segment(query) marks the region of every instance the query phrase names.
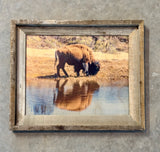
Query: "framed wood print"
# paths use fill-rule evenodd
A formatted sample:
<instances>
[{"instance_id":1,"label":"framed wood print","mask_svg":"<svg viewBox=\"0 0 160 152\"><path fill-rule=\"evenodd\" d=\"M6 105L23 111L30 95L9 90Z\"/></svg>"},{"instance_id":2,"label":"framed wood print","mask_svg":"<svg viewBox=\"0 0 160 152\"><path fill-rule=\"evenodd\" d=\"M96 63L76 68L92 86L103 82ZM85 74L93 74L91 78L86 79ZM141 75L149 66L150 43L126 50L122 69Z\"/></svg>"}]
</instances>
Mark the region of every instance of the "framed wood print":
<instances>
[{"instance_id":1,"label":"framed wood print","mask_svg":"<svg viewBox=\"0 0 160 152\"><path fill-rule=\"evenodd\" d=\"M144 82L144 24L142 20L120 20L80 21L61 21L49 20L45 21L25 20L11 21L11 85L10 118L10 129L16 131L45 130L145 130Z\"/></svg>"}]
</instances>

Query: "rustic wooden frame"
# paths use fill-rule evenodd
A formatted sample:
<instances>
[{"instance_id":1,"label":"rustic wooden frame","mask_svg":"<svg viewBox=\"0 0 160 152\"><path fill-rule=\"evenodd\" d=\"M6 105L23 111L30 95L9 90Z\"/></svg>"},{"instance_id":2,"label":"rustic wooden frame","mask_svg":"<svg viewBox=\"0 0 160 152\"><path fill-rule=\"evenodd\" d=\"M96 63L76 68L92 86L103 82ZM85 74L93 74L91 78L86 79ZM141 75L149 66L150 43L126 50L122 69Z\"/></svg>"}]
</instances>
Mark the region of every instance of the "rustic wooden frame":
<instances>
[{"instance_id":1,"label":"rustic wooden frame","mask_svg":"<svg viewBox=\"0 0 160 152\"><path fill-rule=\"evenodd\" d=\"M145 103L144 96L145 98L144 89L144 22L141 20L116 20L84 21L61 21L49 20L45 21L27 20L12 20L11 25L11 83L10 106L10 129L14 131L49 130L145 130ZM114 34L118 33L124 35L129 34L129 115L119 116L80 116L77 120L77 116L72 116L71 118L68 116L29 116L25 115L24 111L25 105L25 67L25 55L26 39L26 35L31 34L39 35L41 34L46 35L50 35L54 33L66 35L70 34L71 31L74 31L74 35L83 34L83 35L91 33L92 30L94 34ZM90 32L82 29L91 29ZM72 30L64 30L65 28L70 29ZM94 27L97 31L94 33Z\"/></svg>"}]
</instances>

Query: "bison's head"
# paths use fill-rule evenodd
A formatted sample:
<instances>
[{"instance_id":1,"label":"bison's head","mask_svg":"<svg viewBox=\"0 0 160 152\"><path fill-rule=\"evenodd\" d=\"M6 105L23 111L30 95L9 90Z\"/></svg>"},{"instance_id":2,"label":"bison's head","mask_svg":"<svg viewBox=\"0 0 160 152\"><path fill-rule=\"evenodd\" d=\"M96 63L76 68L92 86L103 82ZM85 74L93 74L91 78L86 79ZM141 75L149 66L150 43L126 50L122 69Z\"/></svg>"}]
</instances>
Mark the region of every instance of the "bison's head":
<instances>
[{"instance_id":1,"label":"bison's head","mask_svg":"<svg viewBox=\"0 0 160 152\"><path fill-rule=\"evenodd\" d=\"M89 64L89 75L96 75L100 69L100 65L99 62L91 62L93 63Z\"/></svg>"}]
</instances>

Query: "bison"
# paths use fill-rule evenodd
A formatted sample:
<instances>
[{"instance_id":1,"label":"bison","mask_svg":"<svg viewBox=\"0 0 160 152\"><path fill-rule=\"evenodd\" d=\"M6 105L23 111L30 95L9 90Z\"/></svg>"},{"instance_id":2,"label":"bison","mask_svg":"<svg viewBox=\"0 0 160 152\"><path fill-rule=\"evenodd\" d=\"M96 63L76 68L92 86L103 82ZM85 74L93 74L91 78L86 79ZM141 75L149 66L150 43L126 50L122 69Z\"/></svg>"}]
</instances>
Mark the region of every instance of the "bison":
<instances>
[{"instance_id":1,"label":"bison","mask_svg":"<svg viewBox=\"0 0 160 152\"><path fill-rule=\"evenodd\" d=\"M95 60L93 56L92 49L85 45L81 44L72 44L59 49L55 52L55 66L57 61L57 56L59 59L59 64L57 66L57 76L60 77L60 73L59 72L61 68L66 76L67 77L69 76L64 68L66 62L68 65L72 65L74 66L74 70L77 74L78 77L79 75L80 70L84 70L83 71L87 76L90 75L95 75L100 70L100 66L99 62L95 61Z\"/></svg>"}]
</instances>

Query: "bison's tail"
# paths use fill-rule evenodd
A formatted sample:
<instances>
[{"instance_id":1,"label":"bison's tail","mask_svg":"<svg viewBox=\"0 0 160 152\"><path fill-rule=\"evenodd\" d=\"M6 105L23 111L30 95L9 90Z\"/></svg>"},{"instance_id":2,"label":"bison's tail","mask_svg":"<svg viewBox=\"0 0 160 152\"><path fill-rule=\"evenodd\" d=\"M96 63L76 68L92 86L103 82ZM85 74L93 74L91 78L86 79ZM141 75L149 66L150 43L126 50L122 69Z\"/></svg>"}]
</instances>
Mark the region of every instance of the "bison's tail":
<instances>
[{"instance_id":1,"label":"bison's tail","mask_svg":"<svg viewBox=\"0 0 160 152\"><path fill-rule=\"evenodd\" d=\"M55 51L55 59L54 68L55 68L57 61L57 56L58 58L57 51Z\"/></svg>"}]
</instances>

